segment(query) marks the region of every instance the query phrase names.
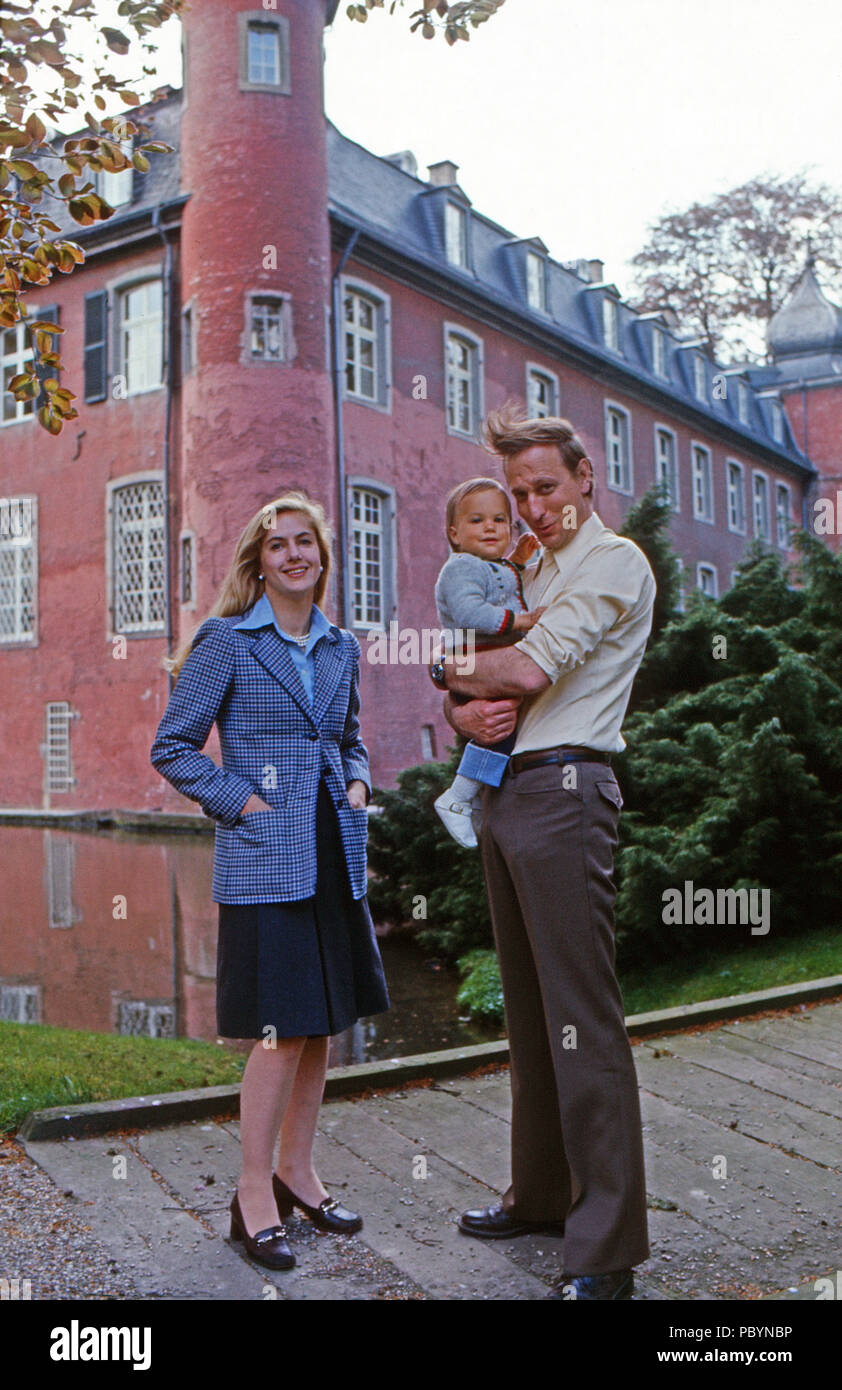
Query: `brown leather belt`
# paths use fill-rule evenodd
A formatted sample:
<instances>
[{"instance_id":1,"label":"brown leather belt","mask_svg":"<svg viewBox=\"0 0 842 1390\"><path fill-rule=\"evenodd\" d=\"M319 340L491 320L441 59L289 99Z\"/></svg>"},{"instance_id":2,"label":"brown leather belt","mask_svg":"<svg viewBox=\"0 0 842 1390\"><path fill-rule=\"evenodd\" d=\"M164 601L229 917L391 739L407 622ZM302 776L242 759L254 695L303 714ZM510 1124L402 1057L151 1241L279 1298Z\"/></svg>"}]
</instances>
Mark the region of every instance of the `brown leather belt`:
<instances>
[{"instance_id":1,"label":"brown leather belt","mask_svg":"<svg viewBox=\"0 0 842 1390\"><path fill-rule=\"evenodd\" d=\"M538 766L571 762L590 762L594 761L610 765L612 754L582 746L573 747L564 746L551 749L531 751L511 756L508 769L514 774Z\"/></svg>"}]
</instances>

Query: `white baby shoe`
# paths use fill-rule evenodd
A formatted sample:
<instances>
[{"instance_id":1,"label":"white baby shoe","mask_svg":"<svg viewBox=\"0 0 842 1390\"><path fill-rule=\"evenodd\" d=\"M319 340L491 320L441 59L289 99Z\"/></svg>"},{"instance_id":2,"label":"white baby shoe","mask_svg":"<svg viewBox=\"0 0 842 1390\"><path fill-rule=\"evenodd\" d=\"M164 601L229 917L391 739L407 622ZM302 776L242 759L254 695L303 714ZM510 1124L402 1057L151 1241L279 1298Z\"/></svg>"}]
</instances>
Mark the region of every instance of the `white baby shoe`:
<instances>
[{"instance_id":1,"label":"white baby shoe","mask_svg":"<svg viewBox=\"0 0 842 1390\"><path fill-rule=\"evenodd\" d=\"M438 797L434 803L434 807L449 834L463 847L472 848L477 846L477 837L472 820L478 803L461 801L455 798L452 791L448 789Z\"/></svg>"}]
</instances>

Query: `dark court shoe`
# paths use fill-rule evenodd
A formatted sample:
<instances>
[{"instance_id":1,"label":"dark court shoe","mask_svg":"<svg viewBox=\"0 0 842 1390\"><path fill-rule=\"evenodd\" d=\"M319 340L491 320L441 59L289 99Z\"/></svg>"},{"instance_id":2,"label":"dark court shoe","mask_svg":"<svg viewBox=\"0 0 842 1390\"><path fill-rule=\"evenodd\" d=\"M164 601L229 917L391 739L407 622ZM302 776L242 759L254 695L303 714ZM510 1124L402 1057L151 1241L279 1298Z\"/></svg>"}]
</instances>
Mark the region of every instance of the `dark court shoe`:
<instances>
[{"instance_id":1,"label":"dark court shoe","mask_svg":"<svg viewBox=\"0 0 842 1390\"><path fill-rule=\"evenodd\" d=\"M511 1238L530 1233L540 1233L556 1235L564 1235L564 1221L544 1222L531 1222L512 1216L500 1205L465 1211L458 1221L459 1229L465 1234L486 1239Z\"/></svg>"},{"instance_id":2,"label":"dark court shoe","mask_svg":"<svg viewBox=\"0 0 842 1390\"><path fill-rule=\"evenodd\" d=\"M359 1215L341 1206L336 1199L326 1198L316 1207L309 1206L301 1200L278 1178L277 1174L273 1174L273 1190L281 1220L286 1219L295 1207L304 1212L318 1229L335 1234L352 1234L362 1229L363 1221Z\"/></svg>"},{"instance_id":3,"label":"dark court shoe","mask_svg":"<svg viewBox=\"0 0 842 1390\"><path fill-rule=\"evenodd\" d=\"M230 1208L231 1216L230 1239L244 1243L246 1251L256 1262L273 1269L289 1269L295 1266L296 1260L287 1242L285 1229L282 1224L256 1232L254 1238L248 1234L242 1214L237 1193L236 1192Z\"/></svg>"},{"instance_id":4,"label":"dark court shoe","mask_svg":"<svg viewBox=\"0 0 842 1390\"><path fill-rule=\"evenodd\" d=\"M566 1275L548 1297L554 1299L569 1301L620 1301L631 1300L634 1289L633 1271L628 1269L595 1275Z\"/></svg>"}]
</instances>

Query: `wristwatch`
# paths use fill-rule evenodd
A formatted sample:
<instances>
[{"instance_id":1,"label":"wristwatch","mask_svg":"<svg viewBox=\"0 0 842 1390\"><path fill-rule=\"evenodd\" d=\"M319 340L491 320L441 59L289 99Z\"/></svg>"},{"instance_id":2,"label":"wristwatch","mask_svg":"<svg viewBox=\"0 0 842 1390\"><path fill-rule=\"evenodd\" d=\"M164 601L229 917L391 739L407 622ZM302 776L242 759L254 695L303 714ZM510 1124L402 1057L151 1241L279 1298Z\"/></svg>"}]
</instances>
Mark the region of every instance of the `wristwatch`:
<instances>
[{"instance_id":1,"label":"wristwatch","mask_svg":"<svg viewBox=\"0 0 842 1390\"><path fill-rule=\"evenodd\" d=\"M429 669L431 678L436 686L443 690L447 690L447 684L445 666L443 660L439 660L431 664Z\"/></svg>"}]
</instances>

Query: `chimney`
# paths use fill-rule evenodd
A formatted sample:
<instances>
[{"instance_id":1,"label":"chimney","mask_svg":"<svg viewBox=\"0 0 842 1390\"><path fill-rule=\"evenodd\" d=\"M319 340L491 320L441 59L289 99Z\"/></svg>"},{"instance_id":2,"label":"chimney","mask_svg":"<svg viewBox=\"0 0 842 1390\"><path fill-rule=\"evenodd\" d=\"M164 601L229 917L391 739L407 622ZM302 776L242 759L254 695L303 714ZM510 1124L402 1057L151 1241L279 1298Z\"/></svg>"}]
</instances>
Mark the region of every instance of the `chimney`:
<instances>
[{"instance_id":1,"label":"chimney","mask_svg":"<svg viewBox=\"0 0 842 1390\"><path fill-rule=\"evenodd\" d=\"M434 186L451 186L456 184L459 166L449 160L444 160L428 166L429 183Z\"/></svg>"},{"instance_id":2,"label":"chimney","mask_svg":"<svg viewBox=\"0 0 842 1390\"><path fill-rule=\"evenodd\" d=\"M601 283L604 279L604 261L600 259L587 259L587 266L591 283Z\"/></svg>"}]
</instances>

